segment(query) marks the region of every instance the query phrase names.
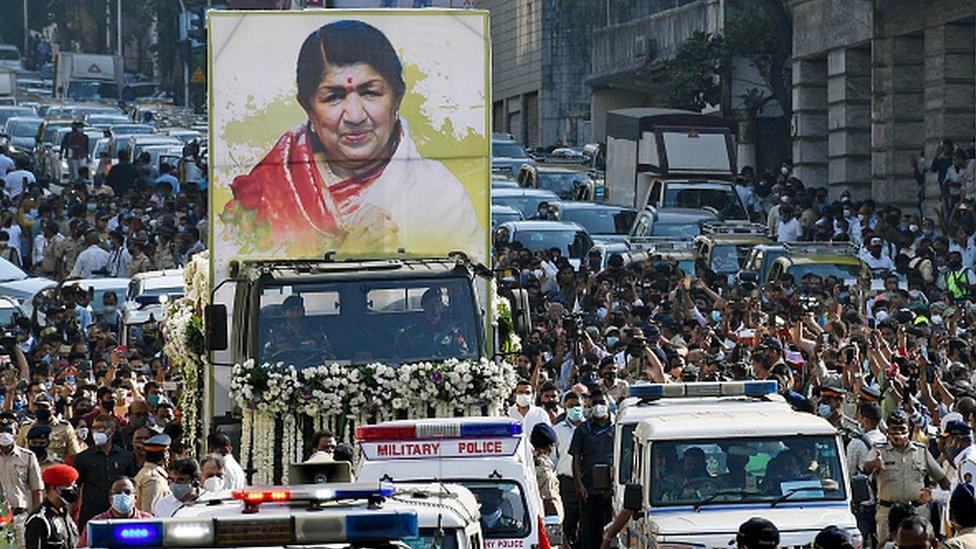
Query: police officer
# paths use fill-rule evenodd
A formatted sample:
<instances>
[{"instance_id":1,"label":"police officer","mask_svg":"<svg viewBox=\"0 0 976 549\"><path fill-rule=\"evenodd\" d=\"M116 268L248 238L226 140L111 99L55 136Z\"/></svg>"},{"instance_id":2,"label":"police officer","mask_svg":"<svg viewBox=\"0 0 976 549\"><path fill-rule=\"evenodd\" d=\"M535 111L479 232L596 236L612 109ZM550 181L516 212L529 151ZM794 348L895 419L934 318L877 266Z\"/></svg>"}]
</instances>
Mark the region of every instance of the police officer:
<instances>
[{"instance_id":1,"label":"police officer","mask_svg":"<svg viewBox=\"0 0 976 549\"><path fill-rule=\"evenodd\" d=\"M52 411L52 403L49 397L43 393L39 393L34 398L32 404L35 420L31 422L25 422L18 431L17 438L18 445L28 446L28 433L33 426L44 425L50 427L49 442L46 453L55 461L62 461L69 456L73 456L83 450L74 430L70 423L55 416Z\"/></svg>"},{"instance_id":2,"label":"police officer","mask_svg":"<svg viewBox=\"0 0 976 549\"><path fill-rule=\"evenodd\" d=\"M26 520L25 547L29 549L65 549L77 547L79 538L79 532L68 511L68 506L77 499L77 489L74 485L78 478L78 473L73 467L63 464L57 464L50 467L43 473L42 478L45 485L45 498L37 510Z\"/></svg>"},{"instance_id":3,"label":"police officer","mask_svg":"<svg viewBox=\"0 0 976 549\"><path fill-rule=\"evenodd\" d=\"M27 447L36 455L42 473L52 466L62 462L49 452L51 427L47 425L35 425L29 429L26 437Z\"/></svg>"},{"instance_id":4,"label":"police officer","mask_svg":"<svg viewBox=\"0 0 976 549\"><path fill-rule=\"evenodd\" d=\"M847 446L846 452L848 469L852 475L864 474L864 463L871 449L884 445L886 441L886 436L879 428L881 416L880 408L876 402L861 399L857 406L856 419L863 432L862 436L851 439ZM877 543L874 539L876 530L875 519L877 512L877 505L872 492L865 501L855 502L853 510L860 531L867 547L876 547Z\"/></svg>"},{"instance_id":5,"label":"police officer","mask_svg":"<svg viewBox=\"0 0 976 549\"><path fill-rule=\"evenodd\" d=\"M919 515L928 516L928 505L932 498L931 490L926 487L925 480L927 475L944 489L948 489L950 483L943 470L925 446L910 440L910 426L908 417L903 410L898 409L892 412L887 418L887 442L882 446L872 449L866 459L863 469L868 474L877 473L878 507L876 514L876 525L879 538L884 538L889 532L888 515L893 506L916 508Z\"/></svg>"},{"instance_id":6,"label":"police officer","mask_svg":"<svg viewBox=\"0 0 976 549\"><path fill-rule=\"evenodd\" d=\"M134 480L136 489L136 509L150 513L158 501L170 493L166 467L171 439L167 434L157 434L147 439L144 443L146 457L145 462Z\"/></svg>"},{"instance_id":7,"label":"police officer","mask_svg":"<svg viewBox=\"0 0 976 549\"><path fill-rule=\"evenodd\" d=\"M553 516L563 517L563 507L559 491L559 483L551 457L554 452L558 439L556 433L551 426L541 423L535 426L531 433L530 440L534 449L534 462L537 482L546 517Z\"/></svg>"}]
</instances>

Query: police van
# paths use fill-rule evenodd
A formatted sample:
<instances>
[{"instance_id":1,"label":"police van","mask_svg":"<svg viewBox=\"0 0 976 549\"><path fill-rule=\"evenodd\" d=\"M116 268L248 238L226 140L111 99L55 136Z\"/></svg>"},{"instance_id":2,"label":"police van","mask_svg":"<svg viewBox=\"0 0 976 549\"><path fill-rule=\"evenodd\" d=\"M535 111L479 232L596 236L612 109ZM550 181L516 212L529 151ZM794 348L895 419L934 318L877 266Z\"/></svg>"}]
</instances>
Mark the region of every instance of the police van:
<instances>
[{"instance_id":1,"label":"police van","mask_svg":"<svg viewBox=\"0 0 976 549\"><path fill-rule=\"evenodd\" d=\"M615 512L632 511L632 518L618 537L618 546L663 549L699 549L729 546L741 524L755 515L767 518L779 527L782 547L809 546L821 528L834 525L849 531L860 548L861 537L851 510L851 489L837 429L818 416L794 411L777 392L776 381L635 384L617 416L614 460L616 473L613 503Z\"/></svg>"},{"instance_id":2,"label":"police van","mask_svg":"<svg viewBox=\"0 0 976 549\"><path fill-rule=\"evenodd\" d=\"M361 451L361 462L356 477L365 482L385 481L398 482L441 481L462 485L473 493L480 506L485 548L532 548L558 544L562 532L558 517L546 518L536 480L531 446L522 433L521 423L512 419L467 417L462 418L408 420L387 422L357 428L356 435Z\"/></svg>"},{"instance_id":3,"label":"police van","mask_svg":"<svg viewBox=\"0 0 976 549\"><path fill-rule=\"evenodd\" d=\"M260 488L205 493L194 503L184 507L172 518L91 521L87 524L89 545L96 548L141 547L145 548L178 547L210 548L215 547L274 547L330 549L348 548L403 549L481 549L483 545L479 523L477 503L471 493L462 487L448 484L412 485L395 485L388 483L329 483Z\"/></svg>"}]
</instances>

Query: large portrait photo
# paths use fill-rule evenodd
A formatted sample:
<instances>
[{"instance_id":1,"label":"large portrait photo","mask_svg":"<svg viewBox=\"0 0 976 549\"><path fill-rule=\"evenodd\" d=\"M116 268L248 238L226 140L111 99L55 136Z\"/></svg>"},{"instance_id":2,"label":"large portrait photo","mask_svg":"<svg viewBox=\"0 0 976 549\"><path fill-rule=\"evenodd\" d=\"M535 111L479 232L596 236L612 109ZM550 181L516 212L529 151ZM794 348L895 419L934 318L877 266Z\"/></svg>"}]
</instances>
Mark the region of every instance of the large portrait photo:
<instances>
[{"instance_id":1,"label":"large portrait photo","mask_svg":"<svg viewBox=\"0 0 976 549\"><path fill-rule=\"evenodd\" d=\"M487 21L482 11L406 10L363 12L220 12L210 20L212 211L217 221L212 239L217 258L319 258L330 252L348 256L442 256L457 250L483 261L487 253L489 165Z\"/></svg>"}]
</instances>

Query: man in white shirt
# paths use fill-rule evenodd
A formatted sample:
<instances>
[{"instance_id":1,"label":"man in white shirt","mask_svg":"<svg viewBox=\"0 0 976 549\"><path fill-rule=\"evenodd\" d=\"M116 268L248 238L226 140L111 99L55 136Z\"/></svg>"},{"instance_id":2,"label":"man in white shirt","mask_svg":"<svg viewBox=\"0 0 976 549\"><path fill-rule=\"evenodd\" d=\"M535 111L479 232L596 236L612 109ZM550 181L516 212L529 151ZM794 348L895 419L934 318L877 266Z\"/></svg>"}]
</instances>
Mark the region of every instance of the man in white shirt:
<instances>
[{"instance_id":1,"label":"man in white shirt","mask_svg":"<svg viewBox=\"0 0 976 549\"><path fill-rule=\"evenodd\" d=\"M962 257L962 263L964 267L972 267L976 266L976 241L966 233L965 229L960 227L956 229L954 237L949 244L949 252L959 252Z\"/></svg>"},{"instance_id":2,"label":"man in white shirt","mask_svg":"<svg viewBox=\"0 0 976 549\"><path fill-rule=\"evenodd\" d=\"M777 242L784 243L796 242L803 236L803 230L799 220L795 217L793 207L787 204L782 204L779 209L782 219L777 229Z\"/></svg>"},{"instance_id":3,"label":"man in white shirt","mask_svg":"<svg viewBox=\"0 0 976 549\"><path fill-rule=\"evenodd\" d=\"M27 159L22 157L18 157L15 162L16 169L7 173L4 178L4 187L5 191L10 198L14 199L24 192L25 187L25 183L32 184L36 182L34 174L27 169L29 165Z\"/></svg>"},{"instance_id":4,"label":"man in white shirt","mask_svg":"<svg viewBox=\"0 0 976 549\"><path fill-rule=\"evenodd\" d=\"M224 459L224 488L230 490L238 490L247 486L247 482L245 474L242 468L233 456L231 443L229 437L223 432L218 431L209 435L207 440L208 444L208 452L221 455Z\"/></svg>"},{"instance_id":5,"label":"man in white shirt","mask_svg":"<svg viewBox=\"0 0 976 549\"><path fill-rule=\"evenodd\" d=\"M517 384L515 391L515 395L516 403L509 408L508 415L511 419L516 419L522 422L522 429L523 435L527 437L535 426L540 423L551 425L550 419L548 413L542 408L534 404L535 400L531 384L525 380L520 380Z\"/></svg>"},{"instance_id":6,"label":"man in white shirt","mask_svg":"<svg viewBox=\"0 0 976 549\"><path fill-rule=\"evenodd\" d=\"M894 265L891 258L882 253L883 241L880 237L875 236L870 239L866 248L861 250L860 257L868 266L872 271L881 270L890 271L894 270Z\"/></svg>"},{"instance_id":7,"label":"man in white shirt","mask_svg":"<svg viewBox=\"0 0 976 549\"><path fill-rule=\"evenodd\" d=\"M90 278L96 274L106 277L111 255L100 246L98 234L93 231L89 231L85 237L85 242L88 247L78 255L71 273L72 276L82 278Z\"/></svg>"},{"instance_id":8,"label":"man in white shirt","mask_svg":"<svg viewBox=\"0 0 976 549\"><path fill-rule=\"evenodd\" d=\"M108 269L109 276L118 277L125 277L128 265L132 257L125 245L124 236L121 232L114 231L111 233L112 247L113 251L110 254Z\"/></svg>"},{"instance_id":9,"label":"man in white shirt","mask_svg":"<svg viewBox=\"0 0 976 549\"><path fill-rule=\"evenodd\" d=\"M556 452L551 456L555 462L560 494L564 507L563 533L568 546L573 546L576 538L580 512L580 503L573 475L572 465L574 457L568 452L575 431L584 422L584 410L580 397L577 393L570 391L563 396L562 406L566 410L565 419L552 426L557 436Z\"/></svg>"},{"instance_id":10,"label":"man in white shirt","mask_svg":"<svg viewBox=\"0 0 976 549\"><path fill-rule=\"evenodd\" d=\"M0 178L5 177L7 173L15 167L15 163L10 157L5 155L1 150L0 153Z\"/></svg>"}]
</instances>

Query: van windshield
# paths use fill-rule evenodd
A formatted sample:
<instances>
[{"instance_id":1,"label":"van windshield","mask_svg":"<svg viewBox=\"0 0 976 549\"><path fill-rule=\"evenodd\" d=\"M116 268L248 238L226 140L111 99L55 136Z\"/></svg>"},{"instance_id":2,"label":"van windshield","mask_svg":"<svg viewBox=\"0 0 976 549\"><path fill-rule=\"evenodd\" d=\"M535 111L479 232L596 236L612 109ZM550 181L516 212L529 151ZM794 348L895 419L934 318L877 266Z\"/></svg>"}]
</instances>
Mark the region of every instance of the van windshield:
<instances>
[{"instance_id":1,"label":"van windshield","mask_svg":"<svg viewBox=\"0 0 976 549\"><path fill-rule=\"evenodd\" d=\"M450 358L478 358L479 350L476 306L469 281L463 277L425 279L356 281L270 285L261 289L257 330L259 361L264 362L281 362L301 368L329 363L365 363L378 361L403 363Z\"/></svg>"},{"instance_id":2,"label":"van windshield","mask_svg":"<svg viewBox=\"0 0 976 549\"><path fill-rule=\"evenodd\" d=\"M485 538L491 539L506 538L522 538L528 535L531 529L531 521L525 503L525 497L520 485L514 481L496 480L483 481L477 480L451 480L470 490L479 504L481 513L481 525Z\"/></svg>"},{"instance_id":3,"label":"van windshield","mask_svg":"<svg viewBox=\"0 0 976 549\"><path fill-rule=\"evenodd\" d=\"M650 473L651 506L774 502L781 499L785 502L846 500L845 484L835 437L825 436L792 436L772 438L741 438L714 440L661 441L652 443L652 465Z\"/></svg>"}]
</instances>

